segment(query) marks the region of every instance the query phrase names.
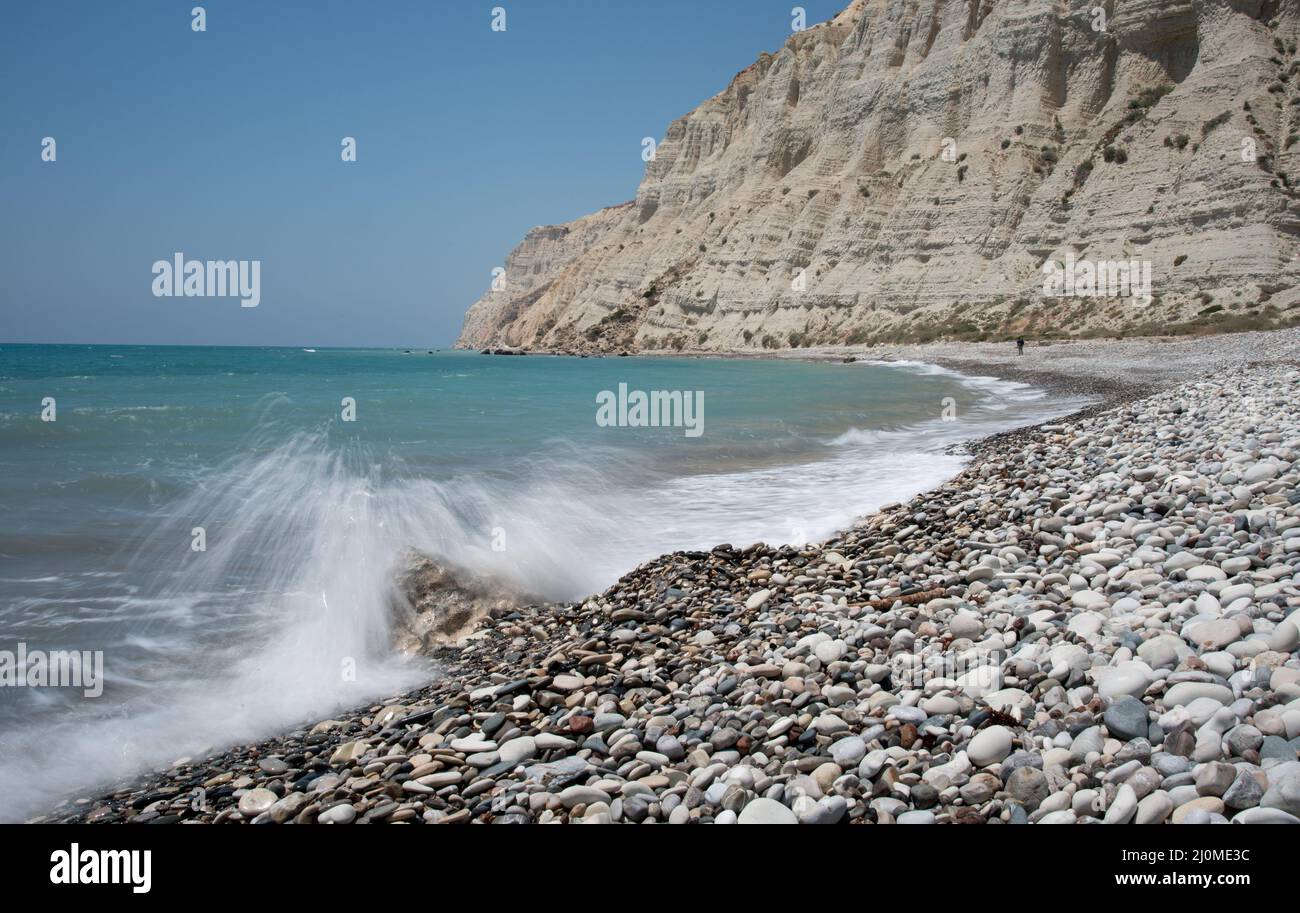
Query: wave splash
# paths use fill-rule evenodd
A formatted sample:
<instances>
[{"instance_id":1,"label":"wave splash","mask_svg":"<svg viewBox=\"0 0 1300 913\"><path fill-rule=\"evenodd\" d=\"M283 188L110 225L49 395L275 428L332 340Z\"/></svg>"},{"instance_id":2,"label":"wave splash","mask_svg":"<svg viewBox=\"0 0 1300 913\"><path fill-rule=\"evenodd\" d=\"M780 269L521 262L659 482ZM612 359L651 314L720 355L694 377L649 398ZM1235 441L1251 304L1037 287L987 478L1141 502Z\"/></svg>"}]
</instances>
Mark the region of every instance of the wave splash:
<instances>
[{"instance_id":1,"label":"wave splash","mask_svg":"<svg viewBox=\"0 0 1300 913\"><path fill-rule=\"evenodd\" d=\"M451 567L550 599L571 599L602 590L635 565L668 551L732 544L813 542L849 525L863 513L941 483L961 469L962 458L945 451L947 443L991 430L963 421L939 434L922 427L879 433L850 432L822 445L823 456L800 464L672 477L626 451L591 451L556 443L508 467L440 480L356 443L332 441L328 432L300 433L274 446L267 430L227 464L154 514L148 535L134 544L124 577L142 582L117 608L118 639L104 642L107 691L98 701L68 701L0 734L0 820L44 810L76 790L92 790L187 757L198 757L397 693L430 679L437 670L394 649L396 608L404 603L399 570L414 550ZM206 551L191 550L197 528L202 528Z\"/></svg>"}]
</instances>

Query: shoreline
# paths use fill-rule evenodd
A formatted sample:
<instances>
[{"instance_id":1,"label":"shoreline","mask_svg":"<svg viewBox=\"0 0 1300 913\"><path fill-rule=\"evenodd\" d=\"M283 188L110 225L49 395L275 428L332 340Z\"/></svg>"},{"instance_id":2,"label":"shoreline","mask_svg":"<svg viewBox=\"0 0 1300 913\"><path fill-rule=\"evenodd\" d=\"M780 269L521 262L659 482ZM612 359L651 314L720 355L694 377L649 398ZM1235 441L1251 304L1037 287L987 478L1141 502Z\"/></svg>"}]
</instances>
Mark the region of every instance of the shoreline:
<instances>
[{"instance_id":1,"label":"shoreline","mask_svg":"<svg viewBox=\"0 0 1300 913\"><path fill-rule=\"evenodd\" d=\"M1102 401L1057 420L1014 429L969 442L969 465L954 479L918 495L908 505L888 505L823 543L799 549L767 547L739 550L716 546L711 552L675 552L644 563L606 590L580 603L530 605L511 612L499 610L459 647L436 654L446 674L438 680L400 696L400 705L368 705L309 728L224 752L159 775L143 775L126 788L80 806L66 802L35 820L741 820L752 806L785 821L787 812L799 821L832 818L884 822L912 812L924 812L936 806L876 808L866 800L879 797L875 786L855 800L852 786L839 778L863 775L840 764L835 778L824 766L849 750L839 743L860 739L864 749L857 766L883 751L894 760L882 767L898 772L892 750L925 743L932 737L924 726L935 714L902 723L893 706L914 707L928 699L968 714L963 726L1005 728L1007 712L977 704L991 692L977 683L974 688L958 683L930 695L928 687L913 701L872 701L889 675L875 677L878 663L865 662L860 653L880 638L869 637L859 645L850 638L829 638L800 648L797 643L774 647L792 657L777 670L773 661L716 663L731 675L712 679L713 696L721 684L734 694L740 679L759 696L792 681L790 663L806 673L799 697L787 699L800 707L815 704L839 721L818 726L801 715L776 734L783 722L766 728L761 743L743 724L727 726L719 744L710 734L719 727L685 725L706 708L686 701L686 709L628 729L637 707L675 693L687 684L640 673L640 644L667 636L676 661L688 664L728 633L707 625L714 617L755 619L769 613L768 603L790 597L782 627L807 634L802 640L868 614L927 613L927 621L908 623L914 637L933 615L947 615L954 584L924 587L913 574L904 575L912 586L884 587L858 605L849 604L845 586L823 587L819 601L789 591L791 579L808 590L827 579L842 582L863 569L823 561L866 531L894 530L894 542L915 523L899 528L896 518L980 481L990 467L1063 433L1061 429L1101 418L1140 397L1164 388L1185 368L1179 357L1151 362L1149 376L1140 382L1117 380L1105 365L1089 374L1067 358L1031 368L942 343L944 351L917 358L925 347L858 350L864 357L922 361L966 373L1028 383L1055 393L1102 397ZM718 605L683 617L691 592L664 581L654 594L660 607L650 613L639 598L626 605L632 590L684 567L713 566L730 585L710 588L729 610L718 614ZM1270 346L1294 363L1296 330L1248 335L1252 359L1283 362ZM785 754L792 745L811 745L819 765L798 764L785 773L759 768L754 759L769 757L762 749L773 742ZM574 656L565 655L565 624L576 621L609 635L589 649L569 647ZM840 595L809 635L796 609L827 605L825 589ZM525 805L502 805L499 792L525 773ZM828 696L851 681L870 693L855 695L862 705L838 712L853 700L838 702ZM952 615L963 632L977 616L977 604L958 599ZM210 811L196 811L189 805L192 789L204 788ZM850 356L828 351L784 353L775 357L841 358ZM823 680L848 653L860 656L834 676L834 683ZM755 604L760 586L779 577L786 577L783 587L761 586L769 595ZM1238 366L1246 363L1242 350L1216 360ZM811 563L827 569L822 574L788 574ZM375 745L395 739L401 750L378 752ZM727 784L717 797L720 804L706 800L715 783ZM662 800L641 802L642 787ZM967 770L948 779L974 781ZM947 735L963 745L960 727ZM548 633L535 641L529 625ZM911 785L889 793L911 796ZM747 800L726 801L738 789ZM677 636L684 630L700 636L687 640ZM771 800L771 788L780 788L781 800ZM957 801L955 808L970 811L971 803ZM1089 340L1085 346L1116 346ZM794 780L797 796L785 791ZM706 773L724 762L727 769ZM461 676L474 680L461 688Z\"/></svg>"},{"instance_id":2,"label":"shoreline","mask_svg":"<svg viewBox=\"0 0 1300 913\"><path fill-rule=\"evenodd\" d=\"M653 350L595 353L510 348L502 357L514 355L609 358L623 357L788 360L822 362L857 360L890 362L911 361L936 365L969 376L988 376L1027 383L1056 395L1098 396L1116 402L1152 393L1207 365L1214 367L1275 362L1300 347L1300 327L1198 336L1165 336L1077 338L1027 340L1025 356L1015 356L1014 341L990 342L935 341L930 343L827 346L773 350ZM470 353L502 349L452 346L454 350Z\"/></svg>"}]
</instances>

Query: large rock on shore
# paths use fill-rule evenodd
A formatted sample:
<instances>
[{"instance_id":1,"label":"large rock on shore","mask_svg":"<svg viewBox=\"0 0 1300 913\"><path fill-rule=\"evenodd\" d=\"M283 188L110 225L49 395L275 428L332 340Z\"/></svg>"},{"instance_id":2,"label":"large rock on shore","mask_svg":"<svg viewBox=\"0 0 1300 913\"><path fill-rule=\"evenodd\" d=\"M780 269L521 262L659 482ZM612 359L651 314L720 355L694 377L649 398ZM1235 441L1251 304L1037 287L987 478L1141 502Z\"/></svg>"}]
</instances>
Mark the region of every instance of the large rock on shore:
<instances>
[{"instance_id":1,"label":"large rock on shore","mask_svg":"<svg viewBox=\"0 0 1300 913\"><path fill-rule=\"evenodd\" d=\"M510 611L528 600L499 582L482 578L464 570L452 569L428 557L412 552L407 556L405 566L398 570L398 590L392 606L396 647L404 653L429 653L456 642L473 631L480 621L493 612Z\"/></svg>"}]
</instances>

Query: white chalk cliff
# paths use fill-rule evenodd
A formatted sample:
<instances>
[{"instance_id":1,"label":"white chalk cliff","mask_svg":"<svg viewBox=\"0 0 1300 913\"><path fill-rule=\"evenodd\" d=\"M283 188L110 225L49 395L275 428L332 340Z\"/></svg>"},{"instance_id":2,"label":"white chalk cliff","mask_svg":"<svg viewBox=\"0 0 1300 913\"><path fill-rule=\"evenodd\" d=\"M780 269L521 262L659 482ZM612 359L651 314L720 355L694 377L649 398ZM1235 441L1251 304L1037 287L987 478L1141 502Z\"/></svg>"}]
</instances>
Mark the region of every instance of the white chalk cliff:
<instances>
[{"instance_id":1,"label":"white chalk cliff","mask_svg":"<svg viewBox=\"0 0 1300 913\"><path fill-rule=\"evenodd\" d=\"M633 200L565 224L534 228L505 261L504 288L488 292L468 310L459 344L573 351L692 349L733 350L956 337L1204 331L1300 321L1300 212L1291 174L1300 182L1299 0L857 0L832 20L793 34L777 53L764 53L723 91L669 126ZM1070 254L1079 261L1149 262L1152 298L1045 295L1043 264L1064 263Z\"/></svg>"}]
</instances>

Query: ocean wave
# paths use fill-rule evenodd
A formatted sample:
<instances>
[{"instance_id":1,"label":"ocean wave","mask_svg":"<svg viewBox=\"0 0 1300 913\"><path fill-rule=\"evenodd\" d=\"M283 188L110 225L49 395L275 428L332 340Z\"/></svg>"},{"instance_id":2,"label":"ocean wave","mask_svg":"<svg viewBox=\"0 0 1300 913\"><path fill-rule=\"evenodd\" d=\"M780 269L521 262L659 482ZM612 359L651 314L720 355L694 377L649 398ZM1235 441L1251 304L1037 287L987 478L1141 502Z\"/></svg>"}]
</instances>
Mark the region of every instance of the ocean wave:
<instances>
[{"instance_id":1,"label":"ocean wave","mask_svg":"<svg viewBox=\"0 0 1300 913\"><path fill-rule=\"evenodd\" d=\"M113 415L140 412L160 412L187 411L191 407L179 405L136 405L132 406L96 407L77 407L71 410L73 414L96 415Z\"/></svg>"},{"instance_id":2,"label":"ocean wave","mask_svg":"<svg viewBox=\"0 0 1300 913\"><path fill-rule=\"evenodd\" d=\"M1048 393L1027 383L990 376L966 374L931 363L911 360L883 360L863 359L853 363L894 368L925 376L935 376L948 378L967 388L996 397L1006 397L1021 402L1031 402L1045 399Z\"/></svg>"}]
</instances>

